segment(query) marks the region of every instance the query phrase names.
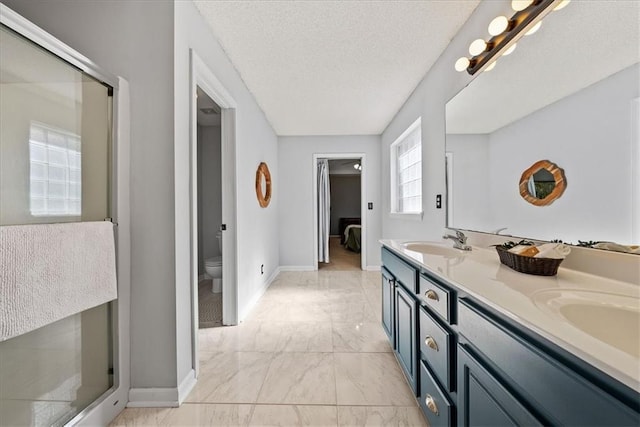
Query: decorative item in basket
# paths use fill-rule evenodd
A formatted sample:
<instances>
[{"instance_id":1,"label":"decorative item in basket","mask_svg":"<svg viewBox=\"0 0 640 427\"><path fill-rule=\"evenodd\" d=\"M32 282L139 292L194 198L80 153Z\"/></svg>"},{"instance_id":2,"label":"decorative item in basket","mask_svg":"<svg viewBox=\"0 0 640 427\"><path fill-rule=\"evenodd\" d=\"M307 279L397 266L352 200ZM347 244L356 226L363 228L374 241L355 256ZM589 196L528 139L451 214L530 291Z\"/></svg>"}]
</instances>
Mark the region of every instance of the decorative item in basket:
<instances>
[{"instance_id":1,"label":"decorative item in basket","mask_svg":"<svg viewBox=\"0 0 640 427\"><path fill-rule=\"evenodd\" d=\"M496 245L496 249L500 259L501 263L519 272L527 274L549 276L556 275L559 266L564 258L569 254L571 250L567 245L560 243L548 243L540 245L536 245L532 242L523 240L517 243L513 242L507 242L501 245Z\"/></svg>"}]
</instances>

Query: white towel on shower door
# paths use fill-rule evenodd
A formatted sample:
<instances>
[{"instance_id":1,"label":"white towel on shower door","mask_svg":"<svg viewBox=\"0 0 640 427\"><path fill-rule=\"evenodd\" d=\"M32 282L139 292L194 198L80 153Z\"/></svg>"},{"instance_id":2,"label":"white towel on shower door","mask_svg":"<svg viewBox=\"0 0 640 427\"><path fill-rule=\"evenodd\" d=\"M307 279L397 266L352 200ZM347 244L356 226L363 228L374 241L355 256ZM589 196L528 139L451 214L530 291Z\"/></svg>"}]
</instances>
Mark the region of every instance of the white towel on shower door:
<instances>
[{"instance_id":1,"label":"white towel on shower door","mask_svg":"<svg viewBox=\"0 0 640 427\"><path fill-rule=\"evenodd\" d=\"M108 302L117 298L114 230L111 221L9 226L0 226L0 342L26 333L61 319Z\"/></svg>"}]
</instances>

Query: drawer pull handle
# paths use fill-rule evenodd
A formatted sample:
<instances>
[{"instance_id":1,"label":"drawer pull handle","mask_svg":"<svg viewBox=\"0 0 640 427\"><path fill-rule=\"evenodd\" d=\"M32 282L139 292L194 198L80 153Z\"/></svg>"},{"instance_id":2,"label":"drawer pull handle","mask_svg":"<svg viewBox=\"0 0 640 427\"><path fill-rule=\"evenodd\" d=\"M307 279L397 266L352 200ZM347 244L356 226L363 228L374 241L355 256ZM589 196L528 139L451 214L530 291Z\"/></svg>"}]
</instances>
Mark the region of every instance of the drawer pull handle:
<instances>
[{"instance_id":1,"label":"drawer pull handle","mask_svg":"<svg viewBox=\"0 0 640 427\"><path fill-rule=\"evenodd\" d=\"M439 298L437 294L434 290L430 289L426 291L425 296L427 298L432 300L439 301Z\"/></svg>"},{"instance_id":2,"label":"drawer pull handle","mask_svg":"<svg viewBox=\"0 0 640 427\"><path fill-rule=\"evenodd\" d=\"M429 336L427 336L425 340L425 344L432 349L436 350L434 351L439 351L438 345L437 344L433 337Z\"/></svg>"},{"instance_id":3,"label":"drawer pull handle","mask_svg":"<svg viewBox=\"0 0 640 427\"><path fill-rule=\"evenodd\" d=\"M437 415L438 415L438 409L436 404L432 396L428 394L427 393L425 401L426 405L430 411Z\"/></svg>"}]
</instances>

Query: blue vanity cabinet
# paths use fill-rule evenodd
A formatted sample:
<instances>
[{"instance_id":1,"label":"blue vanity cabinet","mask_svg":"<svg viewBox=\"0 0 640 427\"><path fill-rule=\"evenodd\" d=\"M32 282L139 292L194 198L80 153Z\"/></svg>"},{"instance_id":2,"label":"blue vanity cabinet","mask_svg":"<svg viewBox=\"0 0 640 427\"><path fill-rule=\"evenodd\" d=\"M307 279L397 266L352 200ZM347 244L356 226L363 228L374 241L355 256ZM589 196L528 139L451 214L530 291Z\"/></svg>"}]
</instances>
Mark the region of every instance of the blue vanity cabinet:
<instances>
[{"instance_id":1,"label":"blue vanity cabinet","mask_svg":"<svg viewBox=\"0 0 640 427\"><path fill-rule=\"evenodd\" d=\"M416 329L417 304L416 299L401 286L396 286L395 310L396 329L395 327L396 341L396 353L401 366L414 392L417 393L418 375L417 371L418 367L417 360L416 337L417 330Z\"/></svg>"},{"instance_id":2,"label":"blue vanity cabinet","mask_svg":"<svg viewBox=\"0 0 640 427\"><path fill-rule=\"evenodd\" d=\"M417 342L418 326L417 314L418 304L416 295L417 287L417 268L383 247L382 252L382 325L390 340L391 344L395 351L396 357L415 395L418 391L418 346Z\"/></svg>"},{"instance_id":3,"label":"blue vanity cabinet","mask_svg":"<svg viewBox=\"0 0 640 427\"><path fill-rule=\"evenodd\" d=\"M640 426L640 395L602 373L571 354L544 340L530 331L489 310L472 298L464 297L459 299L458 311L460 344L458 348L459 367L458 372L458 403L461 425L478 425L475 420L512 420L511 425L532 424L590 426Z\"/></svg>"},{"instance_id":4,"label":"blue vanity cabinet","mask_svg":"<svg viewBox=\"0 0 640 427\"><path fill-rule=\"evenodd\" d=\"M382 326L390 341L392 348L396 349L395 340L395 280L391 274L383 267L381 271L382 275Z\"/></svg>"},{"instance_id":5,"label":"blue vanity cabinet","mask_svg":"<svg viewBox=\"0 0 640 427\"><path fill-rule=\"evenodd\" d=\"M457 383L455 374L456 348L456 334L452 324L455 311L453 307L455 303L456 293L429 272L422 271L419 276L419 294L420 298L418 339L420 363L420 392L418 399L421 408L431 427L455 425L457 417L456 400L456 391Z\"/></svg>"},{"instance_id":6,"label":"blue vanity cabinet","mask_svg":"<svg viewBox=\"0 0 640 427\"><path fill-rule=\"evenodd\" d=\"M516 397L477 360L467 350L464 346L460 345L458 351L458 393L458 426L535 426L543 424L520 403Z\"/></svg>"},{"instance_id":7,"label":"blue vanity cabinet","mask_svg":"<svg viewBox=\"0 0 640 427\"><path fill-rule=\"evenodd\" d=\"M382 248L383 326L394 346L397 359L417 397L420 407L431 426L517 426L540 425L602 426L640 426L640 394L600 371L586 362L486 304L428 270L414 265L411 260Z\"/></svg>"}]
</instances>

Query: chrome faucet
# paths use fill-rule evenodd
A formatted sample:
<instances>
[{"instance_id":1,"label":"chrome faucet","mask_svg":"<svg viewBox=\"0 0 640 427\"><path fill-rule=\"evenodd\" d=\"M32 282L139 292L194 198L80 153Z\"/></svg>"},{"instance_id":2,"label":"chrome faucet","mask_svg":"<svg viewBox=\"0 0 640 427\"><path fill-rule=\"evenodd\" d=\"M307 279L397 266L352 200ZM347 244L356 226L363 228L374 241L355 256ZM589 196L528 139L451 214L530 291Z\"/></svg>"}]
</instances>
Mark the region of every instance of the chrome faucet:
<instances>
[{"instance_id":1,"label":"chrome faucet","mask_svg":"<svg viewBox=\"0 0 640 427\"><path fill-rule=\"evenodd\" d=\"M466 244L467 238L462 231L456 230L454 235L446 234L442 237L445 239L450 239L454 241L453 247L457 249L467 251L471 251L472 247Z\"/></svg>"}]
</instances>

